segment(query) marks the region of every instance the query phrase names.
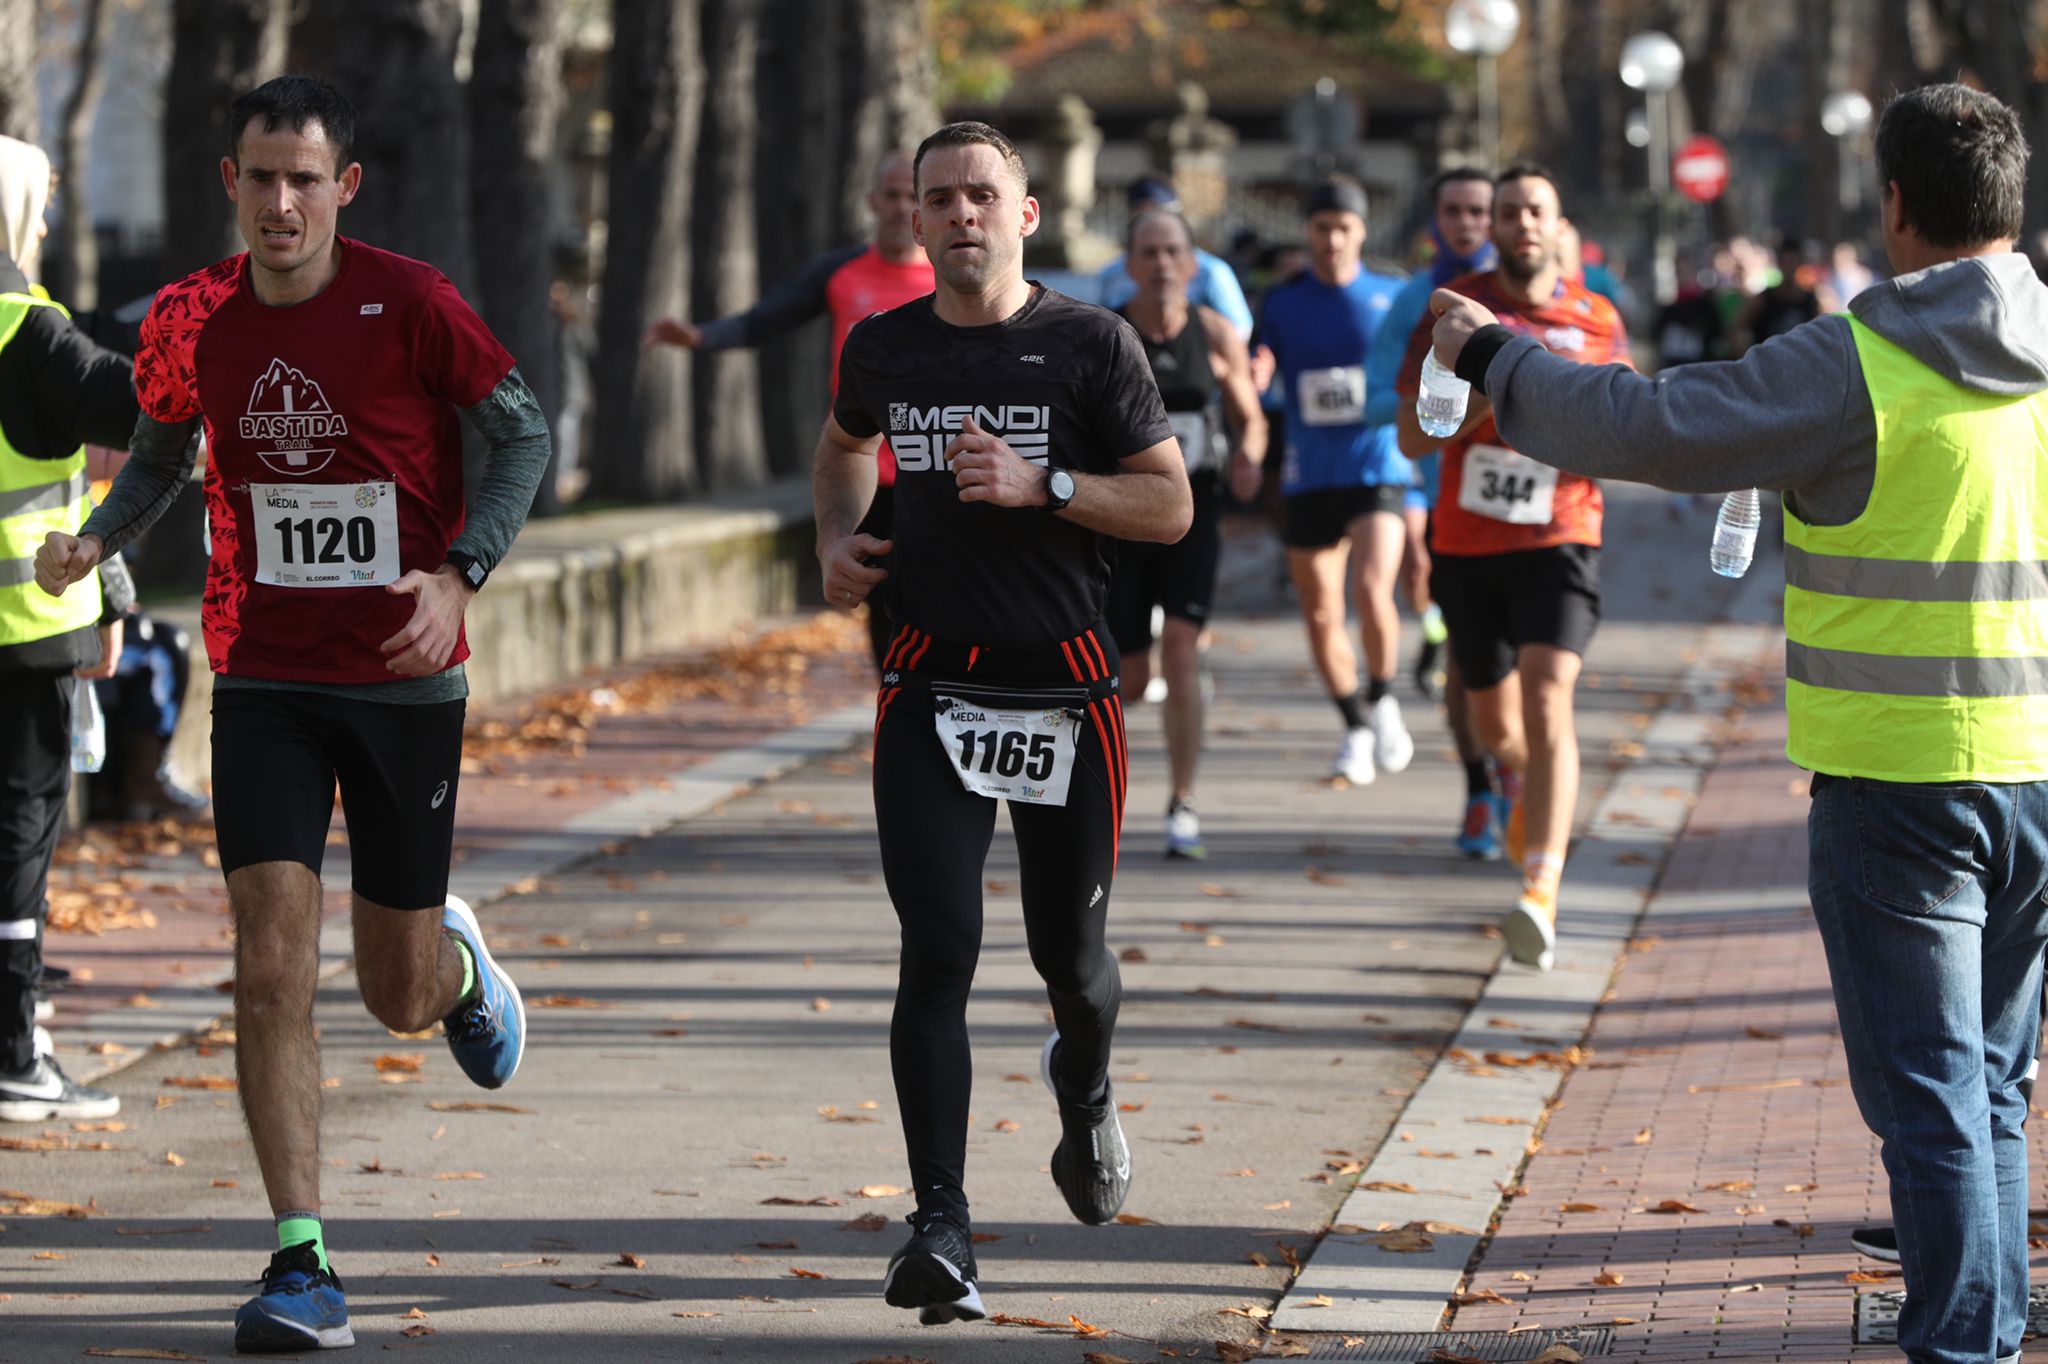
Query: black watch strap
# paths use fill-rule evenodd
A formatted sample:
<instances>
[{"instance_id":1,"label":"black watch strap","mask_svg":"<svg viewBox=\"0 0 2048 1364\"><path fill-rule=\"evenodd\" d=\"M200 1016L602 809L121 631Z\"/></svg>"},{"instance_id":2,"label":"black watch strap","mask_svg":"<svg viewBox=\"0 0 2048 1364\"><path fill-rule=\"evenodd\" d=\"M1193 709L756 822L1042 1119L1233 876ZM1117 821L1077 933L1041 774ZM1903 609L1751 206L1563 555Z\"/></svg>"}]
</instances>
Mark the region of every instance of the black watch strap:
<instances>
[{"instance_id":1,"label":"black watch strap","mask_svg":"<svg viewBox=\"0 0 2048 1364\"><path fill-rule=\"evenodd\" d=\"M473 591L480 591L490 576L490 570L480 561L473 556L458 550L451 550L445 555L444 562L455 566L463 579Z\"/></svg>"}]
</instances>

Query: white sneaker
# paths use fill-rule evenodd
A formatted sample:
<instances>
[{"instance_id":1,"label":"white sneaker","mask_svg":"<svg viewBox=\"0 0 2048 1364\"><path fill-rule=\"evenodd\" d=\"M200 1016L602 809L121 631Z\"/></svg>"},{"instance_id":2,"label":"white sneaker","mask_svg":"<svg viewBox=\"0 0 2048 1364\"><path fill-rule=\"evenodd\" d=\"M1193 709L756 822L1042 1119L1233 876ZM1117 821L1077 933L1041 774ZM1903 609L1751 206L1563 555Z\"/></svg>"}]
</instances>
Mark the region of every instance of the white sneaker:
<instances>
[{"instance_id":1,"label":"white sneaker","mask_svg":"<svg viewBox=\"0 0 2048 1364\"><path fill-rule=\"evenodd\" d=\"M1181 803L1170 809L1166 817L1166 857L1199 860L1205 857L1206 851L1201 835L1198 815L1191 804Z\"/></svg>"},{"instance_id":2,"label":"white sneaker","mask_svg":"<svg viewBox=\"0 0 2048 1364\"><path fill-rule=\"evenodd\" d=\"M32 1041L32 1051L34 1056L54 1056L55 1050L52 1035L43 1027L37 1026L33 1028Z\"/></svg>"},{"instance_id":3,"label":"white sneaker","mask_svg":"<svg viewBox=\"0 0 2048 1364\"><path fill-rule=\"evenodd\" d=\"M1367 720L1374 738L1374 759L1379 769L1391 775L1403 772L1413 759L1414 744L1403 720L1398 702L1393 695L1388 694L1372 705Z\"/></svg>"},{"instance_id":4,"label":"white sneaker","mask_svg":"<svg viewBox=\"0 0 2048 1364\"><path fill-rule=\"evenodd\" d=\"M1333 762L1333 774L1359 786L1370 784L1376 779L1375 748L1375 734L1368 726L1348 730L1343 743Z\"/></svg>"},{"instance_id":5,"label":"white sneaker","mask_svg":"<svg viewBox=\"0 0 2048 1364\"><path fill-rule=\"evenodd\" d=\"M1146 704L1162 704L1167 698L1169 689L1163 675L1155 674L1149 679L1141 700Z\"/></svg>"}]
</instances>

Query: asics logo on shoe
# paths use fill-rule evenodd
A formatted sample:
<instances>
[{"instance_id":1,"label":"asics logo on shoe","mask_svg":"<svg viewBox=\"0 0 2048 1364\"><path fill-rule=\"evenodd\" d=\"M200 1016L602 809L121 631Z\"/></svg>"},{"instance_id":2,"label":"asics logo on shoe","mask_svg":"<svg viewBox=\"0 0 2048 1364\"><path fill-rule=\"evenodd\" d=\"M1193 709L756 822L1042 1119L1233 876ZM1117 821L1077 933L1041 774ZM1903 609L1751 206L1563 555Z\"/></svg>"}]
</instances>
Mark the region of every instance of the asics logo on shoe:
<instances>
[{"instance_id":1,"label":"asics logo on shoe","mask_svg":"<svg viewBox=\"0 0 2048 1364\"><path fill-rule=\"evenodd\" d=\"M440 784L430 802L430 808L435 809L441 808L447 796L450 784L444 780Z\"/></svg>"}]
</instances>

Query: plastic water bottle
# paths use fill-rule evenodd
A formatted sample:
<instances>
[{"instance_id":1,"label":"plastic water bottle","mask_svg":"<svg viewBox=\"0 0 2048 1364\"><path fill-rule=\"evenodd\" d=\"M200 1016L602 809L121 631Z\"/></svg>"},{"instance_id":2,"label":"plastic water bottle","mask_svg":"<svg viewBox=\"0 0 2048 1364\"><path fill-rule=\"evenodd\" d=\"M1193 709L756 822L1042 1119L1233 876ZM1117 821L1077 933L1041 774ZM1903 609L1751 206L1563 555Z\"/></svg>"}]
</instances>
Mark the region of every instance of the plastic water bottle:
<instances>
[{"instance_id":1,"label":"plastic water bottle","mask_svg":"<svg viewBox=\"0 0 2048 1364\"><path fill-rule=\"evenodd\" d=\"M106 735L104 719L94 684L88 679L74 676L70 735L71 766L74 772L91 774L101 771L106 755Z\"/></svg>"},{"instance_id":2,"label":"plastic water bottle","mask_svg":"<svg viewBox=\"0 0 2048 1364\"><path fill-rule=\"evenodd\" d=\"M1417 402L1417 416L1421 430L1430 437L1443 439L1455 436L1465 420L1471 385L1438 363L1433 348L1425 353Z\"/></svg>"},{"instance_id":3,"label":"plastic water bottle","mask_svg":"<svg viewBox=\"0 0 2048 1364\"><path fill-rule=\"evenodd\" d=\"M1710 552L1710 564L1714 572L1728 578L1739 578L1745 575L1752 562L1760 521L1759 494L1755 488L1728 493L1717 516Z\"/></svg>"}]
</instances>

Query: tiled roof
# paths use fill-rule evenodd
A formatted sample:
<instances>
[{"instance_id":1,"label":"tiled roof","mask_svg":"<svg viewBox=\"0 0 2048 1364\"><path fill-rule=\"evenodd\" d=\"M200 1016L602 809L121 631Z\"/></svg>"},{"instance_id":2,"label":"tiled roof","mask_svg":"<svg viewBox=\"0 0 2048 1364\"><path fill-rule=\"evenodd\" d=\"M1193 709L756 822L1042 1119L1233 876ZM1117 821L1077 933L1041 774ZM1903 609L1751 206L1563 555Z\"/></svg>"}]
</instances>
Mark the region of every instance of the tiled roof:
<instances>
[{"instance_id":1,"label":"tiled roof","mask_svg":"<svg viewBox=\"0 0 2048 1364\"><path fill-rule=\"evenodd\" d=\"M1168 0L1144 7L1121 7L1089 15L1014 50L1006 59L1014 80L994 108L1014 112L1049 110L1061 95L1076 94L1099 116L1171 115L1176 109L1175 88L1183 79L1199 83L1209 96L1211 113L1219 117L1278 114L1322 76L1332 77L1367 110L1438 113L1449 107L1443 87L1386 61L1352 52L1272 19L1195 0Z\"/></svg>"}]
</instances>

